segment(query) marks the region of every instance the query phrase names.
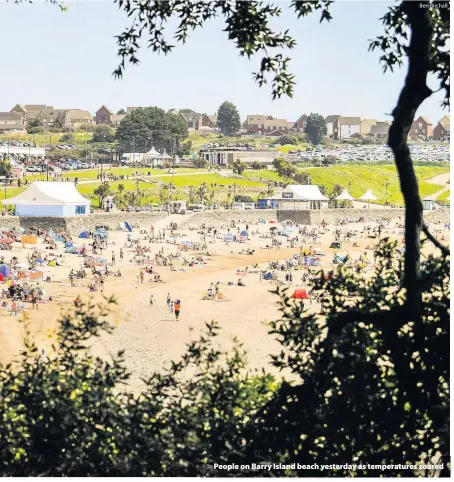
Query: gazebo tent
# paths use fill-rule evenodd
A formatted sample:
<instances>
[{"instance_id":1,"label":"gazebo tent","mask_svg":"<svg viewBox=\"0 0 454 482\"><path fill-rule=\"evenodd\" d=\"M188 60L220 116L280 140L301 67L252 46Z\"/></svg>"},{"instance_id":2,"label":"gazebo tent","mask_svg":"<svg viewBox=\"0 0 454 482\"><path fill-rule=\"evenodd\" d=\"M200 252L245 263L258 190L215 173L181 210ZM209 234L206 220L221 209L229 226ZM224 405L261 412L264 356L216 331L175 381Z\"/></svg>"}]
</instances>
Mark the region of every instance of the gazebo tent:
<instances>
[{"instance_id":1,"label":"gazebo tent","mask_svg":"<svg viewBox=\"0 0 454 482\"><path fill-rule=\"evenodd\" d=\"M338 200L347 200L352 201L356 198L353 198L345 188L340 195L335 199Z\"/></svg>"},{"instance_id":2,"label":"gazebo tent","mask_svg":"<svg viewBox=\"0 0 454 482\"><path fill-rule=\"evenodd\" d=\"M378 199L369 189L364 195L359 198L359 200L366 201L373 201Z\"/></svg>"},{"instance_id":3,"label":"gazebo tent","mask_svg":"<svg viewBox=\"0 0 454 482\"><path fill-rule=\"evenodd\" d=\"M39 181L31 184L27 190L15 197L5 200L3 204L11 204L16 206L16 215L20 216L41 217L60 217L83 216L90 214L90 201L81 195L77 190L74 183L70 182L53 182Z\"/></svg>"}]
</instances>

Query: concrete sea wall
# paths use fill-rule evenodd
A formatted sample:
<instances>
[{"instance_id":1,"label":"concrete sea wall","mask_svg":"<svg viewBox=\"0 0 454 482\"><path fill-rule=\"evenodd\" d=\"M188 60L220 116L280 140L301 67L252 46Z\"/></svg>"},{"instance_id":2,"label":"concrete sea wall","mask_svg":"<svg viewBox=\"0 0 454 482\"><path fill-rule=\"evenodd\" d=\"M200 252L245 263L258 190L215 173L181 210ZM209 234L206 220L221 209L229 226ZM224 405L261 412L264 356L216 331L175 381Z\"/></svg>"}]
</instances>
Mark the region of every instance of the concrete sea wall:
<instances>
[{"instance_id":1,"label":"concrete sea wall","mask_svg":"<svg viewBox=\"0 0 454 482\"><path fill-rule=\"evenodd\" d=\"M177 222L182 226L198 226L202 224L219 225L228 224L232 221L239 222L252 223L261 219L283 221L289 219L301 225L317 224L323 220L328 223L332 223L339 218L357 218L362 217L369 221L385 218L404 221L404 209L329 209L317 211L303 210L292 211L271 209L265 210L235 211L237 210L207 211L184 216L179 216ZM62 218L54 217L29 217L3 216L0 221L0 227L11 228L16 227L50 229L57 231L65 231L74 235L78 234L84 229L94 230L98 226L103 225L113 229L117 227L119 222L127 221L132 224L136 224L149 228L151 224L167 217L165 212L125 212L107 213L99 212L86 216ZM430 211L424 211L424 218L427 223L444 223L449 222L449 208Z\"/></svg>"}]
</instances>

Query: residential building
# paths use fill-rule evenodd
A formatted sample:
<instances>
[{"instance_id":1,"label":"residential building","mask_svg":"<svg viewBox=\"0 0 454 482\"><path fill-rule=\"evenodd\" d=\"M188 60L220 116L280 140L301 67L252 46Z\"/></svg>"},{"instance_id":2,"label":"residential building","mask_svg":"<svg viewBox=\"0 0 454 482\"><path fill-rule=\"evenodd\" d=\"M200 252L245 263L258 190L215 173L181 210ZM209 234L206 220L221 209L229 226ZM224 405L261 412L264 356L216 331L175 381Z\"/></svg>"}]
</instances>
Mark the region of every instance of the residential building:
<instances>
[{"instance_id":1,"label":"residential building","mask_svg":"<svg viewBox=\"0 0 454 482\"><path fill-rule=\"evenodd\" d=\"M432 124L428 118L424 116L419 116L413 123L411 128L409 132L409 138L414 139L422 139L426 140L432 137L433 131Z\"/></svg>"},{"instance_id":2,"label":"residential building","mask_svg":"<svg viewBox=\"0 0 454 482\"><path fill-rule=\"evenodd\" d=\"M22 113L18 112L0 112L0 133L25 133L26 129L25 118Z\"/></svg>"},{"instance_id":3,"label":"residential building","mask_svg":"<svg viewBox=\"0 0 454 482\"><path fill-rule=\"evenodd\" d=\"M436 127L434 128L433 133L433 139L441 141L450 140L450 120L448 116L444 116L438 123Z\"/></svg>"},{"instance_id":4,"label":"residential building","mask_svg":"<svg viewBox=\"0 0 454 482\"><path fill-rule=\"evenodd\" d=\"M293 127L293 129L297 131L298 132L305 132L307 121L307 117L309 117L305 114L304 114L298 118Z\"/></svg>"},{"instance_id":5,"label":"residential building","mask_svg":"<svg viewBox=\"0 0 454 482\"><path fill-rule=\"evenodd\" d=\"M60 125L63 126L65 122L65 109L56 109L47 107L38 113L35 118L40 120L44 126L53 126L56 122L60 122Z\"/></svg>"},{"instance_id":6,"label":"residential building","mask_svg":"<svg viewBox=\"0 0 454 482\"><path fill-rule=\"evenodd\" d=\"M248 115L246 121L243 126L247 133L252 134L277 135L281 135L293 129L296 122L290 122L285 119L274 118L268 115L256 115Z\"/></svg>"},{"instance_id":7,"label":"residential building","mask_svg":"<svg viewBox=\"0 0 454 482\"><path fill-rule=\"evenodd\" d=\"M111 122L111 115L115 115L113 111L103 104L96 112L95 116L95 120L96 124L110 124Z\"/></svg>"},{"instance_id":8,"label":"residential building","mask_svg":"<svg viewBox=\"0 0 454 482\"><path fill-rule=\"evenodd\" d=\"M127 115L128 114L112 114L110 118L110 122L113 126L117 127L120 123Z\"/></svg>"},{"instance_id":9,"label":"residential building","mask_svg":"<svg viewBox=\"0 0 454 482\"><path fill-rule=\"evenodd\" d=\"M362 136L366 136L370 134L372 126L376 125L378 120L374 119L361 119L360 133Z\"/></svg>"},{"instance_id":10,"label":"residential building","mask_svg":"<svg viewBox=\"0 0 454 482\"><path fill-rule=\"evenodd\" d=\"M385 121L383 122L378 122L374 125L372 125L370 131L369 135L374 138L388 138L389 133L389 129L391 125L391 122Z\"/></svg>"},{"instance_id":11,"label":"residential building","mask_svg":"<svg viewBox=\"0 0 454 482\"><path fill-rule=\"evenodd\" d=\"M202 114L193 112L185 113L179 112L179 115L187 122L188 126L188 130L192 131L195 130L200 130L201 122L202 118Z\"/></svg>"},{"instance_id":12,"label":"residential building","mask_svg":"<svg viewBox=\"0 0 454 482\"><path fill-rule=\"evenodd\" d=\"M203 130L216 130L217 126L217 116L215 115L211 115L203 114L201 120L200 129Z\"/></svg>"},{"instance_id":13,"label":"residential building","mask_svg":"<svg viewBox=\"0 0 454 482\"><path fill-rule=\"evenodd\" d=\"M10 112L15 112L22 113L27 121L36 118L43 110L48 109L48 110L53 109L53 106L40 105L28 104L22 105L24 104L17 104L12 108Z\"/></svg>"},{"instance_id":14,"label":"residential building","mask_svg":"<svg viewBox=\"0 0 454 482\"><path fill-rule=\"evenodd\" d=\"M64 111L64 126L73 126L77 124L92 124L94 120L92 116L89 111L85 110L77 109L69 109Z\"/></svg>"},{"instance_id":15,"label":"residential building","mask_svg":"<svg viewBox=\"0 0 454 482\"><path fill-rule=\"evenodd\" d=\"M126 112L128 114L142 107L127 107Z\"/></svg>"},{"instance_id":16,"label":"residential building","mask_svg":"<svg viewBox=\"0 0 454 482\"><path fill-rule=\"evenodd\" d=\"M339 128L339 139L348 139L354 137L360 136L361 124L361 117L344 117L340 116L338 120Z\"/></svg>"},{"instance_id":17,"label":"residential building","mask_svg":"<svg viewBox=\"0 0 454 482\"><path fill-rule=\"evenodd\" d=\"M334 139L338 139L339 133L339 121L340 115L330 115L325 118L325 122L327 127L327 136Z\"/></svg>"}]
</instances>

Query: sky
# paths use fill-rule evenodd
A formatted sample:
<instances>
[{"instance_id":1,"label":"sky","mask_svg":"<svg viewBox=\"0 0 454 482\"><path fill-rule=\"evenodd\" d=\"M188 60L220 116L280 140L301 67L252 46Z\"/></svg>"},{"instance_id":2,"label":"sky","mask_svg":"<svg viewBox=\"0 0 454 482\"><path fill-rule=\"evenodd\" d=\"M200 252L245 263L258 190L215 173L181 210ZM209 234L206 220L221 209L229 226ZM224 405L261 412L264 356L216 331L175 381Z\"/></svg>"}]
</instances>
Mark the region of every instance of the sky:
<instances>
[{"instance_id":1,"label":"sky","mask_svg":"<svg viewBox=\"0 0 454 482\"><path fill-rule=\"evenodd\" d=\"M389 119L404 80L405 69L383 74L378 52L368 52L369 40L383 32L379 18L386 12L389 1L337 1L332 6L333 21L320 24L318 13L299 20L290 9L288 1L275 1L283 10L282 16L273 23L273 27L282 30L288 29L297 42L296 48L285 53L291 57L290 70L295 76L296 84L293 98L285 97L272 101L270 85L259 88L251 74L259 69L260 56L249 60L240 56L233 43L227 39L222 18L209 21L204 27L193 32L185 45L179 45L166 57L146 49L146 41L140 52L138 66L128 65L123 79L115 79L112 74L119 62L115 37L130 25L130 19L111 1L78 0L68 3L67 13L48 3L16 4L0 0L0 14L3 38L0 60L2 75L0 94L0 111L8 111L16 104L45 104L64 109L77 108L89 110L93 114L103 103L115 111L128 106L157 106L167 110L171 108L189 108L201 113L214 114L223 101L228 100L236 105L243 121L247 114L265 114L294 121L302 114L316 112L325 116L333 114L366 118ZM427 116L435 124L446 112L441 109L442 93L437 93L424 102L417 114Z\"/></svg>"}]
</instances>

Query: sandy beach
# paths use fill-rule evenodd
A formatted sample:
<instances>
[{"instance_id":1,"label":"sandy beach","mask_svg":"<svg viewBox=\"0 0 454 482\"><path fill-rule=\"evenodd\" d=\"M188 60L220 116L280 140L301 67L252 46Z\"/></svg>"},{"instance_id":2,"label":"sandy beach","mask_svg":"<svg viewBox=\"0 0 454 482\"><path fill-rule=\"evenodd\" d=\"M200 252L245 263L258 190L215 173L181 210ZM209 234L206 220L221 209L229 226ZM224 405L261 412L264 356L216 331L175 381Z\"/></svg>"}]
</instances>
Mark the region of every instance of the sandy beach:
<instances>
[{"instance_id":1,"label":"sandy beach","mask_svg":"<svg viewBox=\"0 0 454 482\"><path fill-rule=\"evenodd\" d=\"M127 368L131 371L130 389L135 390L141 387L141 379L149 377L171 360L176 360L184 353L187 343L197 338L207 321L216 320L222 328L216 343L225 348L235 336L243 343L248 353L248 360L252 368L273 370L269 355L279 352L281 346L268 332L268 321L279 318L278 297L272 292L277 284L287 286L291 293L296 288L307 287L301 280L302 270L293 270L291 283L285 281L286 271L275 271L278 280L268 281L261 279L260 272L266 270L270 262L287 260L300 253L301 247L321 250L326 254L319 257L321 266L313 269L333 269L333 254L348 255L353 261L366 252L369 259L373 257L373 248L379 239L368 238L366 228L376 229L376 223L345 222L343 226L307 226L307 230L318 234L318 238L300 235L292 248L288 237L276 236L282 246L265 249L271 242L270 227L283 229L282 225L256 222L248 225L248 239L243 242L224 242L223 238L228 229L233 236L246 229L246 223L241 222L229 227L218 221L209 234L205 232L206 250L183 250L180 241L204 243L200 227L191 230L190 216L172 215L153 224L155 237L174 222L179 226L174 233L177 244L169 244L170 230L166 229L166 240L149 243L151 225L138 226L130 233L123 231L108 231L108 247L101 253L108 261L108 269L114 271L121 270L122 277L104 276L104 291L89 292L93 277L90 273L85 280L75 279L73 288L68 277L70 271L80 269L85 262L81 255L65 253L62 242L57 245L63 266L44 266L44 280L50 272L52 282L39 281L52 301L39 303L39 309L32 309L31 303L25 303L25 312L13 317L8 309L0 311L0 361L7 362L16 360L23 343L24 325L21 321L25 318L35 340L40 348L47 350L55 339L55 330L61 311L73 308L76 296L97 301L114 295L118 303L113 310L110 320L117 325L112 335L105 334L92 345L93 352L102 356L124 349ZM153 265L153 274L145 274L141 284L139 274L144 267L133 254L137 246L149 248L150 252L144 253L141 259L152 258L163 248L165 256L179 254L179 258L173 261L174 268ZM46 250L40 239L37 245L14 243L12 251L4 251L6 262L15 255L22 261L36 249L42 252ZM402 241L401 220L393 219L380 235ZM339 249L330 248L337 228L342 235L349 231L357 233ZM203 300L201 294L205 292L218 282L222 300ZM181 313L178 322L167 306L168 292L172 301L181 300ZM441 223L434 227L448 244L449 233ZM92 240L73 237L74 246L80 247ZM192 259L198 258L204 261L193 266L184 263L183 258L190 264ZM159 273L163 283L152 282L155 273ZM132 248L126 247L128 236L135 241ZM308 307L312 310L318 310L319 306L314 300ZM254 255L239 254L245 250L254 250ZM111 266L112 251L115 256L115 266ZM237 286L240 277L246 286ZM120 247L125 255L120 261ZM153 294L153 306L148 302Z\"/></svg>"}]
</instances>

